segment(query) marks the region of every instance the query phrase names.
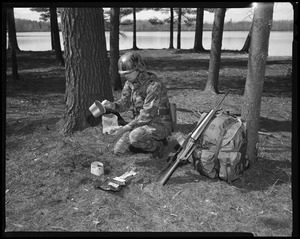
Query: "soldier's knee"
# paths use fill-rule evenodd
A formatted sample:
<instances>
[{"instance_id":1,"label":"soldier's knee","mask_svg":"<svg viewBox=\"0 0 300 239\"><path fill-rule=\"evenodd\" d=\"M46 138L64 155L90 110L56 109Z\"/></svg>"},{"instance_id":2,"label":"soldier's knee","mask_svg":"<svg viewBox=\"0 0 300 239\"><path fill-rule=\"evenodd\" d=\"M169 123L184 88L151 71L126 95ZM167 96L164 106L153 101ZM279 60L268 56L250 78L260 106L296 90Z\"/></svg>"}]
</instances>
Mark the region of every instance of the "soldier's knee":
<instances>
[{"instance_id":1,"label":"soldier's knee","mask_svg":"<svg viewBox=\"0 0 300 239\"><path fill-rule=\"evenodd\" d=\"M129 135L129 139L130 143L134 145L135 143L140 142L144 138L147 133L145 129L142 127L138 127L140 128L137 128L131 131Z\"/></svg>"}]
</instances>

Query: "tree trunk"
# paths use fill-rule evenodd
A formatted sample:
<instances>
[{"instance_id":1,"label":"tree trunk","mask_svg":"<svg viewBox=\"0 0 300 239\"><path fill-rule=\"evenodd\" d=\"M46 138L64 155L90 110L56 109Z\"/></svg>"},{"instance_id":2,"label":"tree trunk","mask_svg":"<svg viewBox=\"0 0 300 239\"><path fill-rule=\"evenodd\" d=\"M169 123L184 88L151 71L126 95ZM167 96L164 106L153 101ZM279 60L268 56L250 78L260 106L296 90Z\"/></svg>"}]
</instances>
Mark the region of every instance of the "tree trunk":
<instances>
[{"instance_id":1,"label":"tree trunk","mask_svg":"<svg viewBox=\"0 0 300 239\"><path fill-rule=\"evenodd\" d=\"M21 51L20 50L18 46L16 34L15 22L14 13L14 9L11 7L7 7L7 16L8 32L9 40L8 49L14 48L13 49L17 52Z\"/></svg>"},{"instance_id":2,"label":"tree trunk","mask_svg":"<svg viewBox=\"0 0 300 239\"><path fill-rule=\"evenodd\" d=\"M51 22L52 18L50 15L50 23L51 37L51 50L54 51L55 51L55 47L54 36L54 28L53 30L54 27L52 23Z\"/></svg>"},{"instance_id":3,"label":"tree trunk","mask_svg":"<svg viewBox=\"0 0 300 239\"><path fill-rule=\"evenodd\" d=\"M11 55L12 67L12 79L13 81L17 81L19 80L18 67L15 47L18 47L16 40L16 34L15 30L14 17L13 8L9 7L8 9L7 7L7 17L6 15L7 22L9 39L9 43L10 49L8 49L8 53L10 50ZM6 75L6 71L5 69L5 73ZM15 44L14 42L15 40Z\"/></svg>"},{"instance_id":4,"label":"tree trunk","mask_svg":"<svg viewBox=\"0 0 300 239\"><path fill-rule=\"evenodd\" d=\"M110 19L110 70L110 77L112 85L114 90L120 90L122 89L122 85L120 76L118 72L118 68L119 50L119 26L120 22L119 18L120 14L120 8L111 8Z\"/></svg>"},{"instance_id":5,"label":"tree trunk","mask_svg":"<svg viewBox=\"0 0 300 239\"><path fill-rule=\"evenodd\" d=\"M49 7L50 21L50 26L51 42L51 50L54 51L55 51L55 47L54 34L54 24L52 23L53 19L53 16L51 16L51 13L53 13L53 7L52 9L50 8ZM45 21L47 21L47 19L42 19ZM39 23L40 25L40 22Z\"/></svg>"},{"instance_id":6,"label":"tree trunk","mask_svg":"<svg viewBox=\"0 0 300 239\"><path fill-rule=\"evenodd\" d=\"M258 4L254 11L252 34L252 36L248 61L248 69L245 87L244 100L242 107L242 118L246 121L247 133L247 154L250 161L254 163L257 162L257 151L259 139L258 137L259 121L260 117L261 99L265 75L265 70L268 53L269 39L273 16L273 7L274 3L256 3Z\"/></svg>"},{"instance_id":7,"label":"tree trunk","mask_svg":"<svg viewBox=\"0 0 300 239\"><path fill-rule=\"evenodd\" d=\"M173 28L174 24L173 26L174 22L174 15L173 8L170 8L170 15L171 13L170 20L170 38L169 49L174 49L173 42L173 32L174 30Z\"/></svg>"},{"instance_id":8,"label":"tree trunk","mask_svg":"<svg viewBox=\"0 0 300 239\"><path fill-rule=\"evenodd\" d=\"M177 49L181 49L181 8L179 8L178 15L178 22L177 37Z\"/></svg>"},{"instance_id":9,"label":"tree trunk","mask_svg":"<svg viewBox=\"0 0 300 239\"><path fill-rule=\"evenodd\" d=\"M51 27L51 31L53 31L54 48L56 56L56 59L59 65L61 66L65 66L64 61L63 55L62 54L60 40L58 24L57 19L57 12L55 7L51 7L50 9Z\"/></svg>"},{"instance_id":10,"label":"tree trunk","mask_svg":"<svg viewBox=\"0 0 300 239\"><path fill-rule=\"evenodd\" d=\"M113 96L109 76L108 56L107 55L105 34L103 8L64 8L62 12L62 20L66 70L66 110L64 120L63 133L73 132L77 130L81 130L88 126L88 119L91 115L88 109L95 100L103 101L105 99L113 102ZM100 120L100 116L97 120Z\"/></svg>"},{"instance_id":11,"label":"tree trunk","mask_svg":"<svg viewBox=\"0 0 300 239\"><path fill-rule=\"evenodd\" d=\"M138 49L136 42L136 8L133 8L133 48L131 49L135 50L139 50Z\"/></svg>"},{"instance_id":12,"label":"tree trunk","mask_svg":"<svg viewBox=\"0 0 300 239\"><path fill-rule=\"evenodd\" d=\"M196 22L195 35L194 47L194 51L198 52L205 51L204 47L203 46L203 25L204 9L202 8L197 8Z\"/></svg>"},{"instance_id":13,"label":"tree trunk","mask_svg":"<svg viewBox=\"0 0 300 239\"><path fill-rule=\"evenodd\" d=\"M2 44L2 63L7 62L7 52L8 52L6 47L9 41L8 40L7 31L8 33L7 24L7 9L3 7L2 8L2 16L1 14L2 22L2 27L6 28L5 29L4 32L2 29L2 35L5 31L5 44L6 45ZM7 64L3 64L2 67L2 80L7 79ZM3 40L3 35L2 38Z\"/></svg>"},{"instance_id":14,"label":"tree trunk","mask_svg":"<svg viewBox=\"0 0 300 239\"><path fill-rule=\"evenodd\" d=\"M19 79L18 68L17 61L16 52L14 48L12 48L11 51L12 67L12 77L13 81L18 81Z\"/></svg>"},{"instance_id":15,"label":"tree trunk","mask_svg":"<svg viewBox=\"0 0 300 239\"><path fill-rule=\"evenodd\" d=\"M251 39L252 26L252 24L248 34L245 42L241 50L241 51L249 53L249 51Z\"/></svg>"},{"instance_id":16,"label":"tree trunk","mask_svg":"<svg viewBox=\"0 0 300 239\"><path fill-rule=\"evenodd\" d=\"M212 34L212 40L210 54L209 68L208 79L205 87L205 91L209 91L214 94L215 94L219 93L218 88L219 73L220 65L221 54L222 40L223 31L225 14L226 10L225 8L217 8L214 15L214 20Z\"/></svg>"}]
</instances>

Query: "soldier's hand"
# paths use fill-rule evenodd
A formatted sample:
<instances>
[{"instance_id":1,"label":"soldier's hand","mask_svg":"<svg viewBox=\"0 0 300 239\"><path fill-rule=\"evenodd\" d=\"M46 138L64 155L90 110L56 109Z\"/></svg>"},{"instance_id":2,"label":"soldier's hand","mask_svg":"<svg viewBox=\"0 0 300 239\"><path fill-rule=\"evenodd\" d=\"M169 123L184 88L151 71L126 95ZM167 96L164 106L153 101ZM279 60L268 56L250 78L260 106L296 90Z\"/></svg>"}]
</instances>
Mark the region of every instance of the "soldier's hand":
<instances>
[{"instance_id":1,"label":"soldier's hand","mask_svg":"<svg viewBox=\"0 0 300 239\"><path fill-rule=\"evenodd\" d=\"M111 102L107 100L105 100L102 102L102 106L103 105L105 109L109 109L114 110L115 108L115 103Z\"/></svg>"},{"instance_id":2,"label":"soldier's hand","mask_svg":"<svg viewBox=\"0 0 300 239\"><path fill-rule=\"evenodd\" d=\"M124 126L119 128L115 128L117 129L111 134L114 135L118 135L116 136L121 135L126 132L131 130L131 127L127 125Z\"/></svg>"}]
</instances>

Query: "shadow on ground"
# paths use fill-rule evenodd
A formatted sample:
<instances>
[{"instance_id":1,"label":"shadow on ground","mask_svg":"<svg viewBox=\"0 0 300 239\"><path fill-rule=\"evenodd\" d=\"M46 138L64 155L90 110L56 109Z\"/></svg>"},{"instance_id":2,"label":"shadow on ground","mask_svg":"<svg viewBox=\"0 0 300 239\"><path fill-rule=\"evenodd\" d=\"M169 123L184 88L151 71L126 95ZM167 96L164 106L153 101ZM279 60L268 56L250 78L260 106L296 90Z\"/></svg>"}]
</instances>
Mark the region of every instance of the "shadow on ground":
<instances>
[{"instance_id":1,"label":"shadow on ground","mask_svg":"<svg viewBox=\"0 0 300 239\"><path fill-rule=\"evenodd\" d=\"M14 87L11 81L11 74L7 76L7 94L11 97L14 93L15 89L36 93L41 92L50 92L65 93L65 84L64 67L58 67L53 51L37 52L24 51L18 54L18 66L20 71L19 75L22 80L15 84L19 85ZM208 59L188 59L181 55L175 55L181 53L192 53L192 50L179 50L170 56L154 58L150 57L146 58L149 70L178 72L183 71L190 71L190 79L180 79L176 76L171 76L166 80L167 86L169 90L195 89L204 90L207 79L207 73L209 65L209 56L208 52L202 53L207 55ZM264 83L263 96L270 97L291 97L292 85L292 80L290 75L270 76L266 76ZM232 89L231 94L237 94L242 95L244 92L246 76L241 77L242 74L229 76L224 72L224 76L220 75L219 80L219 89ZM245 58L229 58L224 55L224 61L221 61L221 70L228 70L247 71L248 60ZM267 66L274 65L291 65L291 60L286 60L271 60L267 61ZM8 68L11 68L11 61L8 55ZM233 51L238 55L239 51Z\"/></svg>"},{"instance_id":2,"label":"shadow on ground","mask_svg":"<svg viewBox=\"0 0 300 239\"><path fill-rule=\"evenodd\" d=\"M231 185L241 189L243 192L254 191L260 191L271 190L270 193L272 192L274 186L279 185L286 184L291 182L291 162L286 160L284 161L280 161L264 159L260 159L260 162L253 166L252 165L244 172L242 177L237 179L230 184ZM168 185L175 185L188 184L192 182L199 182L197 183L206 182L212 182L224 181L218 178L212 179L202 175L197 171L195 170L193 165L188 162L188 163L180 165L177 167L167 182ZM157 172L156 179L157 181L159 176L162 171L162 167L167 163L166 158L164 163L162 162L157 163L157 159L154 159L143 162L139 162L135 165L152 168L155 168Z\"/></svg>"},{"instance_id":3,"label":"shadow on ground","mask_svg":"<svg viewBox=\"0 0 300 239\"><path fill-rule=\"evenodd\" d=\"M18 62L18 69L23 69L42 68L46 68L50 66L54 66L57 65L55 57L55 53L52 51L23 51L21 52L16 54ZM7 68L11 67L11 56L9 52L7 52Z\"/></svg>"},{"instance_id":4,"label":"shadow on ground","mask_svg":"<svg viewBox=\"0 0 300 239\"><path fill-rule=\"evenodd\" d=\"M38 119L27 121L29 120L16 120L12 122L8 122L6 125L6 134L8 137L13 135L16 136L23 136L25 135L37 133L36 131L48 131L54 128L56 123L62 118L59 115L56 117L49 118L49 117L42 119Z\"/></svg>"},{"instance_id":5,"label":"shadow on ground","mask_svg":"<svg viewBox=\"0 0 300 239\"><path fill-rule=\"evenodd\" d=\"M49 71L49 76L47 77L40 78L38 73L19 73L21 80L17 82L13 82L10 80L11 76L7 76L8 80L6 94L7 96L12 97L18 95L23 92L23 93L42 94L55 93L59 93L64 94L65 92L66 83L65 78L64 76L59 76L55 77L54 78ZM54 68L52 71L56 71Z\"/></svg>"},{"instance_id":6,"label":"shadow on ground","mask_svg":"<svg viewBox=\"0 0 300 239\"><path fill-rule=\"evenodd\" d=\"M259 130L263 131L272 132L291 132L292 130L292 121L286 120L287 121L282 121L271 119L264 117L260 117L259 128ZM177 125L178 131L182 132L183 133L187 133L194 129L195 125L196 127L196 122L192 124L179 124ZM176 110L179 111L189 113L193 113L193 111L185 109L180 108Z\"/></svg>"},{"instance_id":7,"label":"shadow on ground","mask_svg":"<svg viewBox=\"0 0 300 239\"><path fill-rule=\"evenodd\" d=\"M267 118L263 117L260 117L260 123L259 121L260 126L260 130L266 131L269 132L291 132L292 128L292 122L290 121L280 121Z\"/></svg>"}]
</instances>

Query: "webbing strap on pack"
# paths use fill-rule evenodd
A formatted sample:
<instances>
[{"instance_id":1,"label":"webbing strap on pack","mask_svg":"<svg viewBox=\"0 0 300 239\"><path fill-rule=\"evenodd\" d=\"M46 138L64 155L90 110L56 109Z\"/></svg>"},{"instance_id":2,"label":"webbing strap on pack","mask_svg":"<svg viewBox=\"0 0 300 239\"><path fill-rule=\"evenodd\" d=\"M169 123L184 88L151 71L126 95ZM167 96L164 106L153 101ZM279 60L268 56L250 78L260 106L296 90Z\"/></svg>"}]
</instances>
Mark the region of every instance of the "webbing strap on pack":
<instances>
[{"instance_id":1,"label":"webbing strap on pack","mask_svg":"<svg viewBox=\"0 0 300 239\"><path fill-rule=\"evenodd\" d=\"M226 129L222 129L222 131L220 133L216 146L215 150L214 157L213 161L216 163L218 162L218 156L222 143L224 137L226 133ZM231 183L231 163L230 158L227 158L226 165L227 182L230 183Z\"/></svg>"},{"instance_id":2,"label":"webbing strap on pack","mask_svg":"<svg viewBox=\"0 0 300 239\"><path fill-rule=\"evenodd\" d=\"M214 158L213 161L216 162L217 162L217 158L219 153L219 151L221 147L223 139L226 133L226 129L223 129L220 133L216 146L214 154Z\"/></svg>"},{"instance_id":3,"label":"webbing strap on pack","mask_svg":"<svg viewBox=\"0 0 300 239\"><path fill-rule=\"evenodd\" d=\"M232 180L232 173L231 166L231 162L230 158L227 158L226 161L226 170L227 178L227 182L230 184Z\"/></svg>"}]
</instances>

